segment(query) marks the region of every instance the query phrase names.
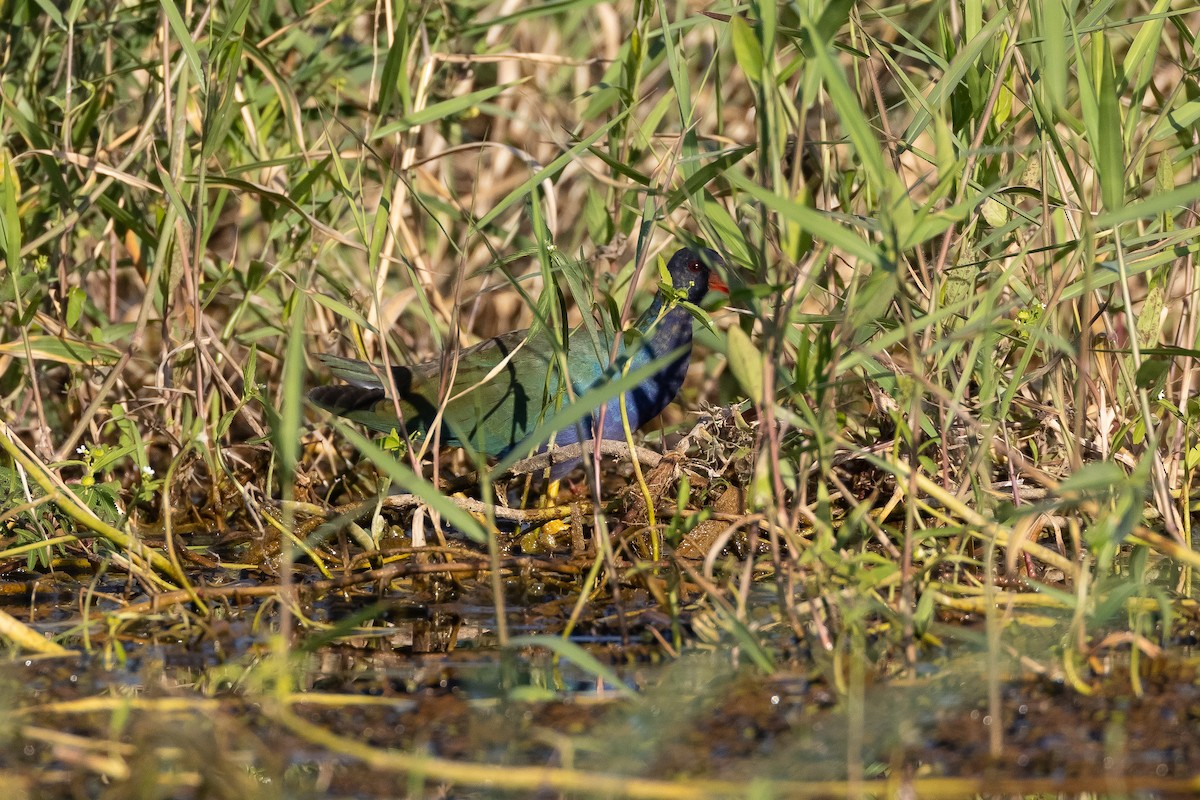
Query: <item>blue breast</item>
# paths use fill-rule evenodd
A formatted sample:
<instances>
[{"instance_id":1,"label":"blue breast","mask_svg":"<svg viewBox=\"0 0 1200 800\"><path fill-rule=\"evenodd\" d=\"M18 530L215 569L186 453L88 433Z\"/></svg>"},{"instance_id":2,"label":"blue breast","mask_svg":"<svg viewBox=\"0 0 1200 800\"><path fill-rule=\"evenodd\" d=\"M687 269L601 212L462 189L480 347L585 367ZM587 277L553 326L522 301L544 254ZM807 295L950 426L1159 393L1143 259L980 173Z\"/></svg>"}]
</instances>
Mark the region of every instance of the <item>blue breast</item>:
<instances>
[{"instance_id":1,"label":"blue breast","mask_svg":"<svg viewBox=\"0 0 1200 800\"><path fill-rule=\"evenodd\" d=\"M683 352L646 381L624 396L630 431L657 417L676 396L684 381L689 367L692 335L692 319L684 308L674 308L661 319L633 357L631 368L636 368L682 348ZM598 438L625 441L625 431L621 416L620 398L615 398L607 404ZM598 412L584 419L580 424L559 432L554 441L560 447L595 437L595 419L601 416ZM579 380L578 373L574 373L577 396L602 383L607 377ZM551 470L551 478L557 478L569 473L579 461L557 465ZM618 358L623 361L627 354L618 352Z\"/></svg>"}]
</instances>

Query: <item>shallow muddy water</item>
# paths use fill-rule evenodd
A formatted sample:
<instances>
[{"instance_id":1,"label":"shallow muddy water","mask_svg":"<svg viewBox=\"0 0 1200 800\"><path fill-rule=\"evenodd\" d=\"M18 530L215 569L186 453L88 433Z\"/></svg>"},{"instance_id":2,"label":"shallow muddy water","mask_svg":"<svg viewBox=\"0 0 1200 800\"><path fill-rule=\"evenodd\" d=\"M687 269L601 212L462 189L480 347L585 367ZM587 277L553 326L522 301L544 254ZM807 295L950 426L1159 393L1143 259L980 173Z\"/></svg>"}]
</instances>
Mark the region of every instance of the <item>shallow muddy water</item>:
<instances>
[{"instance_id":1,"label":"shallow muddy water","mask_svg":"<svg viewBox=\"0 0 1200 800\"><path fill-rule=\"evenodd\" d=\"M960 792L1175 793L1192 787L1200 759L1200 679L1186 626L1159 657L1134 659L1120 646L1082 666L1076 680L1013 653L1046 653L1062 641L1062 628L1006 627L999 656L990 656L977 624L935 625L941 648L925 648L916 669L901 669L895 659L839 657L778 632L772 635L772 669L764 672L729 637L710 640L699 610L681 614L688 646L684 655L671 655L672 621L645 595L630 591L622 602L587 610L570 640L580 649L555 653L528 643L501 650L485 581L440 587L430 578L415 593L342 593L309 600L296 608L305 621L286 650L274 638L281 604L272 596L215 599L205 618L178 605L134 615L102 614L128 587L101 584L93 590L93 625L80 626L81 595L64 584L21 593L12 575L1 608L88 654L18 660L1 668L0 776L22 797L269 797L510 796L710 796L762 792L761 796L889 794L906 784L920 796ZM515 578L507 584L508 635L514 637L558 635L571 608L544 585ZM452 764L485 765L492 773L452 775ZM610 669L602 677L580 652ZM445 602L421 602L421 596L454 596Z\"/></svg>"}]
</instances>

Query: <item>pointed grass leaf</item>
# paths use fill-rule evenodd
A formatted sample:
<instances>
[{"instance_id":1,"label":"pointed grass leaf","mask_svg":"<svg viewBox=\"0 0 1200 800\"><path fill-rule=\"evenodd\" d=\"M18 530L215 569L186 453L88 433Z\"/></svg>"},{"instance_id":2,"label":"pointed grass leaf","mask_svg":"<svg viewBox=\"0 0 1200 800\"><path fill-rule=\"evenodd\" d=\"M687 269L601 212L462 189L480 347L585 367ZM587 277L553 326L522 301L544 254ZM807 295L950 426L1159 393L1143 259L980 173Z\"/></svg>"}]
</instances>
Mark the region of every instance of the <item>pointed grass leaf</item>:
<instances>
[{"instance_id":1,"label":"pointed grass leaf","mask_svg":"<svg viewBox=\"0 0 1200 800\"><path fill-rule=\"evenodd\" d=\"M724 605L718 605L714 610L720 623L733 637L740 647L744 655L764 674L771 675L775 673L777 668L770 654L754 634L736 615L733 610L728 608Z\"/></svg>"},{"instance_id":2,"label":"pointed grass leaf","mask_svg":"<svg viewBox=\"0 0 1200 800\"><path fill-rule=\"evenodd\" d=\"M1108 41L1102 34L1096 34L1103 44L1099 55L1100 83L1097 93L1099 126L1096 141L1096 169L1100 181L1103 204L1106 211L1112 212L1124 206L1124 154L1123 131L1113 57Z\"/></svg>"},{"instance_id":3,"label":"pointed grass leaf","mask_svg":"<svg viewBox=\"0 0 1200 800\"><path fill-rule=\"evenodd\" d=\"M1034 6L1035 14L1040 8L1042 37L1039 47L1042 66L1042 76L1041 87L1051 108L1056 110L1065 106L1068 73L1067 60L1065 9L1062 0L1047 0Z\"/></svg>"},{"instance_id":4,"label":"pointed grass leaf","mask_svg":"<svg viewBox=\"0 0 1200 800\"><path fill-rule=\"evenodd\" d=\"M631 106L609 120L588 136L578 142L549 164L539 170L501 200L475 224L483 230L515 203L524 199L539 184L555 175L582 152L587 150L616 126L624 121L635 106Z\"/></svg>"},{"instance_id":5,"label":"pointed grass leaf","mask_svg":"<svg viewBox=\"0 0 1200 800\"><path fill-rule=\"evenodd\" d=\"M609 154L604 148L590 146L586 149L594 156L602 161L615 172L642 186L651 186L653 182L652 178ZM602 195L596 194L598 198L603 199Z\"/></svg>"},{"instance_id":6,"label":"pointed grass leaf","mask_svg":"<svg viewBox=\"0 0 1200 800\"><path fill-rule=\"evenodd\" d=\"M330 422L378 469L397 486L418 497L431 509L473 541L483 544L487 541L488 533L476 518L443 495L434 485L401 463L392 455L365 436L335 417Z\"/></svg>"},{"instance_id":7,"label":"pointed grass leaf","mask_svg":"<svg viewBox=\"0 0 1200 800\"><path fill-rule=\"evenodd\" d=\"M295 650L299 653L317 653L323 648L335 643L340 639L351 636L358 632L363 623L375 619L387 619L389 613L394 610L393 601L381 600L339 617L337 621L328 627L309 634L297 643ZM350 514L334 520L349 519Z\"/></svg>"},{"instance_id":8,"label":"pointed grass leaf","mask_svg":"<svg viewBox=\"0 0 1200 800\"><path fill-rule=\"evenodd\" d=\"M407 74L404 69L409 51L408 14L399 14L396 31L386 57L380 80L380 93L378 103L378 113L381 119L387 116L395 100L398 96L401 109L406 113L410 107L411 93Z\"/></svg>"},{"instance_id":9,"label":"pointed grass leaf","mask_svg":"<svg viewBox=\"0 0 1200 800\"><path fill-rule=\"evenodd\" d=\"M207 84L204 73L200 56L190 31L180 12L179 7L174 0L160 0L159 4L167 19L170 28L184 54L185 58L197 84L202 86Z\"/></svg>"},{"instance_id":10,"label":"pointed grass leaf","mask_svg":"<svg viewBox=\"0 0 1200 800\"><path fill-rule=\"evenodd\" d=\"M751 248L746 241L745 234L731 215L725 206L708 196L704 201L704 215L707 226L705 230L710 230L715 234L710 241L720 241L726 251L734 256L734 260L744 264L752 263Z\"/></svg>"},{"instance_id":11,"label":"pointed grass leaf","mask_svg":"<svg viewBox=\"0 0 1200 800\"><path fill-rule=\"evenodd\" d=\"M855 4L855 0L828 0L815 25L815 31L822 41L832 41L836 35L847 22Z\"/></svg>"},{"instance_id":12,"label":"pointed grass leaf","mask_svg":"<svg viewBox=\"0 0 1200 800\"><path fill-rule=\"evenodd\" d=\"M857 93L852 89L840 64L834 59L827 42L820 39L814 27L806 24L806 29L813 38L814 48L812 63L818 71L842 126L853 145L868 181L876 191L881 191L885 185L884 150L875 136L864 112Z\"/></svg>"},{"instance_id":13,"label":"pointed grass leaf","mask_svg":"<svg viewBox=\"0 0 1200 800\"><path fill-rule=\"evenodd\" d=\"M686 178L682 188L671 193L665 209L668 213L683 205L689 199L695 200L699 195L700 191L714 180L718 178L747 155L755 151L757 147L748 145L723 152L711 162L696 170ZM709 205L705 204L703 209L707 212Z\"/></svg>"},{"instance_id":14,"label":"pointed grass leaf","mask_svg":"<svg viewBox=\"0 0 1200 800\"><path fill-rule=\"evenodd\" d=\"M1141 202L1133 202L1108 210L1096 217L1094 225L1098 229L1105 229L1125 222L1157 215L1170 211L1181 214L1189 206L1200 198L1200 181L1191 181L1171 191L1153 194Z\"/></svg>"},{"instance_id":15,"label":"pointed grass leaf","mask_svg":"<svg viewBox=\"0 0 1200 800\"><path fill-rule=\"evenodd\" d=\"M1180 104L1162 117L1160 119L1154 128L1150 138L1156 140L1173 136L1189 135L1200 119L1200 100L1190 100Z\"/></svg>"},{"instance_id":16,"label":"pointed grass leaf","mask_svg":"<svg viewBox=\"0 0 1200 800\"><path fill-rule=\"evenodd\" d=\"M931 119L930 109L944 108L955 96L987 49L994 46L996 38L1011 14L1006 7L996 11L977 36L973 37L963 46L954 51L950 62L946 64L942 75L904 132L902 138L909 142L917 141ZM881 150L878 156L882 158Z\"/></svg>"},{"instance_id":17,"label":"pointed grass leaf","mask_svg":"<svg viewBox=\"0 0 1200 800\"><path fill-rule=\"evenodd\" d=\"M677 96L676 91L674 88L667 90L654 106L646 115L644 119L639 119L634 135L635 146L639 149L645 149L653 146L654 142L662 128L662 121L670 109L677 106L676 100ZM684 135L686 148L688 138L695 140L694 126L689 126ZM694 155L694 151L689 154L685 148L683 161L686 162L689 155ZM672 63L676 63L680 59L674 59ZM687 164L681 164L685 169Z\"/></svg>"},{"instance_id":18,"label":"pointed grass leaf","mask_svg":"<svg viewBox=\"0 0 1200 800\"><path fill-rule=\"evenodd\" d=\"M304 327L306 296L302 291L295 291L290 302L290 330L285 351L280 391L280 405L277 424L273 431L273 435L285 486L290 486L299 456L299 441L302 424L304 397L304 377L306 369Z\"/></svg>"},{"instance_id":19,"label":"pointed grass leaf","mask_svg":"<svg viewBox=\"0 0 1200 800\"><path fill-rule=\"evenodd\" d=\"M725 176L738 188L749 194L768 208L795 223L815 237L870 265L881 266L885 261L881 251L848 228L841 225L824 213L771 192L748 178L732 172Z\"/></svg>"},{"instance_id":20,"label":"pointed grass leaf","mask_svg":"<svg viewBox=\"0 0 1200 800\"><path fill-rule=\"evenodd\" d=\"M528 77L512 82L490 87L435 103L419 111L408 114L403 118L378 128L371 136L372 141L432 122L456 115L488 100L515 86L525 82Z\"/></svg>"},{"instance_id":21,"label":"pointed grass leaf","mask_svg":"<svg viewBox=\"0 0 1200 800\"><path fill-rule=\"evenodd\" d=\"M1123 91L1131 89L1135 96L1141 95L1147 82L1154 74L1157 65L1156 58L1162 39L1162 35L1167 13L1171 5L1171 0L1156 0L1154 7L1143 17L1144 21L1121 60L1120 73L1117 77Z\"/></svg>"},{"instance_id":22,"label":"pointed grass leaf","mask_svg":"<svg viewBox=\"0 0 1200 800\"><path fill-rule=\"evenodd\" d=\"M1125 470L1112 462L1101 461L1086 464L1059 484L1058 495L1108 493L1122 487L1128 480Z\"/></svg>"},{"instance_id":23,"label":"pointed grass leaf","mask_svg":"<svg viewBox=\"0 0 1200 800\"><path fill-rule=\"evenodd\" d=\"M748 79L756 83L760 83L762 79L763 67L763 55L761 45L753 29L742 17L735 15L730 18L729 22L735 58L739 66Z\"/></svg>"},{"instance_id":24,"label":"pointed grass leaf","mask_svg":"<svg viewBox=\"0 0 1200 800\"><path fill-rule=\"evenodd\" d=\"M749 398L757 405L762 405L764 392L763 356L745 331L735 325L730 327L727 334L728 362L730 370Z\"/></svg>"},{"instance_id":25,"label":"pointed grass leaf","mask_svg":"<svg viewBox=\"0 0 1200 800\"><path fill-rule=\"evenodd\" d=\"M65 29L66 23L57 5L49 0L35 0L36 4L59 29ZM71 23L74 24L75 10L73 6L70 10L72 13Z\"/></svg>"},{"instance_id":26,"label":"pointed grass leaf","mask_svg":"<svg viewBox=\"0 0 1200 800\"><path fill-rule=\"evenodd\" d=\"M551 0L543 3L515 4L517 10L512 13L490 18L486 17L461 29L458 34L463 37L474 37L492 30L504 30L510 28L520 21L552 16L574 11L578 12L600 3L600 0Z\"/></svg>"},{"instance_id":27,"label":"pointed grass leaf","mask_svg":"<svg viewBox=\"0 0 1200 800\"><path fill-rule=\"evenodd\" d=\"M210 158L224 147L231 128L238 114L242 109L237 100L237 83L241 76L239 69L241 65L242 49L240 40L227 45L216 62L216 68L208 83L206 118L202 155L206 159ZM213 223L218 215L214 215Z\"/></svg>"},{"instance_id":28,"label":"pointed grass leaf","mask_svg":"<svg viewBox=\"0 0 1200 800\"><path fill-rule=\"evenodd\" d=\"M105 344L77 339L47 335L31 335L26 338L30 353L35 361L47 361L84 366L115 363L120 357L120 352L115 348ZM18 358L24 358L26 354L25 343L18 339L10 342L0 343L0 353Z\"/></svg>"},{"instance_id":29,"label":"pointed grass leaf","mask_svg":"<svg viewBox=\"0 0 1200 800\"><path fill-rule=\"evenodd\" d=\"M21 259L22 240L18 202L21 192L19 177L8 150L0 147L0 251L5 257L8 267L14 275L18 273Z\"/></svg>"}]
</instances>

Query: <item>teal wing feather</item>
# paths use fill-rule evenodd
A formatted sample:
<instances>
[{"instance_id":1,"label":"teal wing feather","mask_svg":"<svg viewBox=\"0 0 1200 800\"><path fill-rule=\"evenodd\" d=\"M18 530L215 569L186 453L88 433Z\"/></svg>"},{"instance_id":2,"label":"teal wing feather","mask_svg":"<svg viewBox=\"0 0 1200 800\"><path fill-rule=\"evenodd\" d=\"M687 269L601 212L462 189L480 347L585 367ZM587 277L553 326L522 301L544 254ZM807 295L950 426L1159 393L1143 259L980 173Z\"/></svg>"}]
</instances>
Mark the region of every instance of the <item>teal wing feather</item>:
<instances>
[{"instance_id":1,"label":"teal wing feather","mask_svg":"<svg viewBox=\"0 0 1200 800\"><path fill-rule=\"evenodd\" d=\"M548 339L521 331L490 339L458 352L442 418L442 444L469 447L490 455L501 455L526 438L539 422L558 390L557 370L550 370L553 348ZM442 395L443 361L439 359L408 366L393 366L393 379L397 391L398 403L389 396L390 389L381 379L382 367L365 362L323 354L317 356L335 376L349 384L318 387L308 394L316 405L384 434L399 427L395 409L398 404L408 434L426 434L436 418Z\"/></svg>"},{"instance_id":2,"label":"teal wing feather","mask_svg":"<svg viewBox=\"0 0 1200 800\"><path fill-rule=\"evenodd\" d=\"M569 343L567 363L572 385L577 395L591 389L608 376L610 372L612 335L604 329L589 332L581 329L573 331ZM619 364L623 349L619 347L617 356Z\"/></svg>"},{"instance_id":3,"label":"teal wing feather","mask_svg":"<svg viewBox=\"0 0 1200 800\"><path fill-rule=\"evenodd\" d=\"M537 426L570 400L562 390L561 371L551 335L543 330L530 335L520 332L494 338L461 352L451 396L443 417L450 444L468 444L478 451L500 456L525 441ZM600 382L609 362L609 338L602 333L595 337L577 328L568 338L567 369L577 395ZM436 394L436 382L431 389Z\"/></svg>"},{"instance_id":4,"label":"teal wing feather","mask_svg":"<svg viewBox=\"0 0 1200 800\"><path fill-rule=\"evenodd\" d=\"M442 418L442 444L469 447L481 453L499 457L524 441L543 420L553 415L569 399L560 395L561 379L554 345L548 333L518 331L490 339L459 351ZM389 388L380 379L382 368L365 362L323 354L317 356L335 376L350 385L320 386L309 393L316 405L385 434L399 426ZM436 417L442 393L443 361L439 359L392 369L406 430L411 434L427 434ZM604 334L594 338L585 331L574 331L568 340L567 367L576 394L580 394L602 380L609 362L610 338Z\"/></svg>"},{"instance_id":5,"label":"teal wing feather","mask_svg":"<svg viewBox=\"0 0 1200 800\"><path fill-rule=\"evenodd\" d=\"M558 389L556 373L549 368L553 350L548 340L541 336L519 332L493 338L460 352L443 418L444 435L448 437L447 443L469 446L477 451L493 455L502 455L526 438L536 425ZM439 377L427 384L426 399L436 404L440 372Z\"/></svg>"}]
</instances>

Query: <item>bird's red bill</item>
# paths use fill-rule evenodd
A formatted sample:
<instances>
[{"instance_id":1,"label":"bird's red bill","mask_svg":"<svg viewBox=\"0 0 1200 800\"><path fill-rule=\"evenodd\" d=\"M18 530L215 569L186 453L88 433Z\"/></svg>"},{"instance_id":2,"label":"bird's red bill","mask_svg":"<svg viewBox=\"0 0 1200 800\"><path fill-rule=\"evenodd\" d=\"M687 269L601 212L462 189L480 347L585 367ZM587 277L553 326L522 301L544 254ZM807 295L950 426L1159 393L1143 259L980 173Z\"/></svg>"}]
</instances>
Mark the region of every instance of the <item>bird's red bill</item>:
<instances>
[{"instance_id":1,"label":"bird's red bill","mask_svg":"<svg viewBox=\"0 0 1200 800\"><path fill-rule=\"evenodd\" d=\"M708 284L709 290L723 292L728 294L729 288L727 284L719 277L714 273L710 273Z\"/></svg>"}]
</instances>

